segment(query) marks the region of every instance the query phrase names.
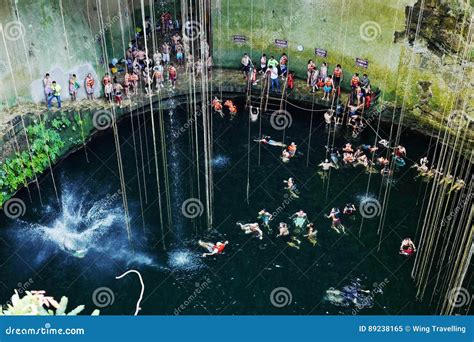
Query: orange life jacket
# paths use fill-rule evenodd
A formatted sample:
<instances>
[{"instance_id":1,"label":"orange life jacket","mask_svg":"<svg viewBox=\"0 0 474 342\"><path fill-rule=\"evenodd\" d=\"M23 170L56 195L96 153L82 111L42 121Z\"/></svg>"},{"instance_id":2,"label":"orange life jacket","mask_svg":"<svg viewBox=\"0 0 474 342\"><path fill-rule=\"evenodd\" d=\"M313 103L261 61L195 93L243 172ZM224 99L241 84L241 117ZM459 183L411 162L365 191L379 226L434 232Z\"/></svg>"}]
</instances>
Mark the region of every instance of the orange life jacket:
<instances>
[{"instance_id":1,"label":"orange life jacket","mask_svg":"<svg viewBox=\"0 0 474 342\"><path fill-rule=\"evenodd\" d=\"M351 85L357 86L359 83L359 77L355 76L353 76L351 80Z\"/></svg>"},{"instance_id":2,"label":"orange life jacket","mask_svg":"<svg viewBox=\"0 0 474 342\"><path fill-rule=\"evenodd\" d=\"M339 78L340 77L342 73L342 69L338 68L335 68L333 74L334 72L334 76Z\"/></svg>"},{"instance_id":3,"label":"orange life jacket","mask_svg":"<svg viewBox=\"0 0 474 342\"><path fill-rule=\"evenodd\" d=\"M329 79L325 81L325 84L327 87L331 87L332 85L332 81L333 80Z\"/></svg>"}]
</instances>

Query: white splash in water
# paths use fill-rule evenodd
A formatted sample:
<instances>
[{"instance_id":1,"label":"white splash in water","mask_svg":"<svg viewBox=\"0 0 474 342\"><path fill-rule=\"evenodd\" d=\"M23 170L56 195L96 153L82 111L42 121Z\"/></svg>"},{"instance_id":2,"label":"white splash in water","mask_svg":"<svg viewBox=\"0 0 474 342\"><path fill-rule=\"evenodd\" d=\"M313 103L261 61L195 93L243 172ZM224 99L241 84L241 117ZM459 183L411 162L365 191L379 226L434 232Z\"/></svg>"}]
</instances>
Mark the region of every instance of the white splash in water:
<instances>
[{"instance_id":1,"label":"white splash in water","mask_svg":"<svg viewBox=\"0 0 474 342\"><path fill-rule=\"evenodd\" d=\"M99 200L92 202L86 202L87 195L78 198L75 191L65 191L61 197L61 211L46 224L21 222L22 227L15 230L18 237L32 241L39 239L47 243L53 244L57 249L77 258L82 258L93 251L104 253L113 259L126 262L128 264L141 264L151 266L157 266L151 257L137 251L133 252L129 249L129 244L124 229L124 214L120 204L121 195L118 191L112 195L108 195ZM26 225L30 229L23 229Z\"/></svg>"},{"instance_id":2,"label":"white splash in water","mask_svg":"<svg viewBox=\"0 0 474 342\"><path fill-rule=\"evenodd\" d=\"M182 250L171 251L169 254L169 259L168 263L170 268L173 270L181 270L190 271L195 270L203 266L201 260L194 254L190 251L181 249Z\"/></svg>"},{"instance_id":3,"label":"white splash in water","mask_svg":"<svg viewBox=\"0 0 474 342\"><path fill-rule=\"evenodd\" d=\"M212 161L212 165L216 170L222 169L229 165L231 160L230 157L220 154L219 154L215 156Z\"/></svg>"}]
</instances>

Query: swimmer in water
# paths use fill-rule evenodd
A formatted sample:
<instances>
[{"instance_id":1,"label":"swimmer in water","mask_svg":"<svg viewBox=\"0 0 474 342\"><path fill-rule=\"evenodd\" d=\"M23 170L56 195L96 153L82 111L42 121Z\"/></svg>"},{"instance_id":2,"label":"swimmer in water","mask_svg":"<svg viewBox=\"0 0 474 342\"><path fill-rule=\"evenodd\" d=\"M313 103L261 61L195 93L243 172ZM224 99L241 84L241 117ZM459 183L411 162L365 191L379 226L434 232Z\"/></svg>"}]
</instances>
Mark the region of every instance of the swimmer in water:
<instances>
[{"instance_id":1,"label":"swimmer in water","mask_svg":"<svg viewBox=\"0 0 474 342\"><path fill-rule=\"evenodd\" d=\"M341 221L339 217L340 212L339 209L333 207L329 215L326 217L332 219L332 223L331 228L334 229L339 235L341 232L346 235L345 228L341 223Z\"/></svg>"},{"instance_id":2,"label":"swimmer in water","mask_svg":"<svg viewBox=\"0 0 474 342\"><path fill-rule=\"evenodd\" d=\"M316 245L317 241L317 231L313 223L309 223L307 226L308 230L308 233L302 236L309 238L308 239L308 240L313 246L314 247Z\"/></svg>"},{"instance_id":3,"label":"swimmer in water","mask_svg":"<svg viewBox=\"0 0 474 342\"><path fill-rule=\"evenodd\" d=\"M384 139L383 139L378 142L378 143L386 148L389 148L389 141L388 141Z\"/></svg>"},{"instance_id":4,"label":"swimmer in water","mask_svg":"<svg viewBox=\"0 0 474 342\"><path fill-rule=\"evenodd\" d=\"M342 152L345 152L352 153L353 151L352 145L350 143L346 143L342 150L344 151Z\"/></svg>"},{"instance_id":5,"label":"swimmer in water","mask_svg":"<svg viewBox=\"0 0 474 342\"><path fill-rule=\"evenodd\" d=\"M410 238L405 238L402 242L400 248L399 254L407 256L410 256L416 252L416 248L414 244Z\"/></svg>"},{"instance_id":6,"label":"swimmer in water","mask_svg":"<svg viewBox=\"0 0 474 342\"><path fill-rule=\"evenodd\" d=\"M325 159L325 161L320 163L318 166L320 166L324 171L328 171L331 167L336 168L334 164L327 159Z\"/></svg>"},{"instance_id":7,"label":"swimmer in water","mask_svg":"<svg viewBox=\"0 0 474 342\"><path fill-rule=\"evenodd\" d=\"M364 144L362 145L361 146L362 149L371 153L377 152L378 148L377 146L373 146Z\"/></svg>"},{"instance_id":8,"label":"swimmer in water","mask_svg":"<svg viewBox=\"0 0 474 342\"><path fill-rule=\"evenodd\" d=\"M383 157L379 157L378 159L377 157L377 163L381 165L382 166L386 166L390 163L389 159Z\"/></svg>"},{"instance_id":9,"label":"swimmer in water","mask_svg":"<svg viewBox=\"0 0 474 342\"><path fill-rule=\"evenodd\" d=\"M218 242L215 244L208 242L204 242L200 240L199 239L198 243L200 246L208 250L208 253L206 253L202 254L202 258L203 257L222 254L224 249L229 242L227 241L222 242Z\"/></svg>"},{"instance_id":10,"label":"swimmer in water","mask_svg":"<svg viewBox=\"0 0 474 342\"><path fill-rule=\"evenodd\" d=\"M245 233L246 234L254 234L255 236L256 237L261 240L263 239L263 233L261 229L259 228L259 224L257 223L247 223L249 224L236 223L241 226L240 227Z\"/></svg>"},{"instance_id":11,"label":"swimmer in water","mask_svg":"<svg viewBox=\"0 0 474 342\"><path fill-rule=\"evenodd\" d=\"M281 158L280 156L281 160L285 163L288 163L291 157L290 153L286 150L283 150L282 153Z\"/></svg>"},{"instance_id":12,"label":"swimmer in water","mask_svg":"<svg viewBox=\"0 0 474 342\"><path fill-rule=\"evenodd\" d=\"M289 234L289 229L287 224L283 222L280 222L279 225L279 234L276 235L276 237L288 236Z\"/></svg>"},{"instance_id":13,"label":"swimmer in water","mask_svg":"<svg viewBox=\"0 0 474 342\"><path fill-rule=\"evenodd\" d=\"M394 148L394 155L400 158L402 158L406 157L407 151L406 153L406 148L401 145L398 145L398 146Z\"/></svg>"},{"instance_id":14,"label":"swimmer in water","mask_svg":"<svg viewBox=\"0 0 474 342\"><path fill-rule=\"evenodd\" d=\"M446 184L446 186L447 186L452 183L453 183L454 179L454 177L452 175L448 174L439 181L439 185Z\"/></svg>"},{"instance_id":15,"label":"swimmer in water","mask_svg":"<svg viewBox=\"0 0 474 342\"><path fill-rule=\"evenodd\" d=\"M357 211L354 204L350 203L347 203L343 210L343 214L347 215L351 215L355 213Z\"/></svg>"},{"instance_id":16,"label":"swimmer in water","mask_svg":"<svg viewBox=\"0 0 474 342\"><path fill-rule=\"evenodd\" d=\"M219 114L222 117L224 117L224 114L222 110L223 109L222 102L221 100L220 100L215 96L213 100L212 101L212 106L215 112Z\"/></svg>"},{"instance_id":17,"label":"swimmer in water","mask_svg":"<svg viewBox=\"0 0 474 342\"><path fill-rule=\"evenodd\" d=\"M272 214L268 212L264 209L260 210L262 211L259 211L257 219L259 219L263 221L263 225L271 232L270 222L273 216L272 215Z\"/></svg>"},{"instance_id":18,"label":"swimmer in water","mask_svg":"<svg viewBox=\"0 0 474 342\"><path fill-rule=\"evenodd\" d=\"M465 185L465 183L463 179L457 178L457 179L453 185L452 186L448 193L448 194L452 192L453 191L458 191L464 187Z\"/></svg>"},{"instance_id":19,"label":"swimmer in water","mask_svg":"<svg viewBox=\"0 0 474 342\"><path fill-rule=\"evenodd\" d=\"M260 143L267 144L271 146L276 146L286 148L287 145L281 142L275 141L270 138L270 136L263 136L262 139L256 139L253 141Z\"/></svg>"},{"instance_id":20,"label":"swimmer in water","mask_svg":"<svg viewBox=\"0 0 474 342\"><path fill-rule=\"evenodd\" d=\"M287 185L284 189L288 190L288 191L293 198L299 198L298 193L299 192L296 186L292 177L291 176L288 180L284 180L283 183L285 183Z\"/></svg>"},{"instance_id":21,"label":"swimmer in water","mask_svg":"<svg viewBox=\"0 0 474 342\"><path fill-rule=\"evenodd\" d=\"M287 147L288 154L289 152L290 157L294 157L296 153L297 149L297 145L293 142Z\"/></svg>"}]
</instances>

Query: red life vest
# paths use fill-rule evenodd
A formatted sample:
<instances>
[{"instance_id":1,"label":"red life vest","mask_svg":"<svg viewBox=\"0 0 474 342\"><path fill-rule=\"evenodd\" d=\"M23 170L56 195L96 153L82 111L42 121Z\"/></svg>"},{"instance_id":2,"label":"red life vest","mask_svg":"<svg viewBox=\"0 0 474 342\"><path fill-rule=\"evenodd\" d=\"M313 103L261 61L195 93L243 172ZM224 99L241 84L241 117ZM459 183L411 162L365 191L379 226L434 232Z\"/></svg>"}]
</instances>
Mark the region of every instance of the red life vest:
<instances>
[{"instance_id":1,"label":"red life vest","mask_svg":"<svg viewBox=\"0 0 474 342\"><path fill-rule=\"evenodd\" d=\"M217 254L221 254L223 251L226 245L224 244L222 244L218 246L216 245L212 248L215 250L217 250Z\"/></svg>"}]
</instances>

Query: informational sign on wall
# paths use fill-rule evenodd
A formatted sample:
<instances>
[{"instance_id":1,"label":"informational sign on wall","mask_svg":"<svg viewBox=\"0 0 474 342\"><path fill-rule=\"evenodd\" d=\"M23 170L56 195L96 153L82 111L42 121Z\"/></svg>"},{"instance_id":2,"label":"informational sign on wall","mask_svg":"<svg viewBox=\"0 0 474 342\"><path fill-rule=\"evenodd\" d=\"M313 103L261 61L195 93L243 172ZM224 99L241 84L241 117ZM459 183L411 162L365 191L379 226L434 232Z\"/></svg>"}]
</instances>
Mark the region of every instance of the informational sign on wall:
<instances>
[{"instance_id":1,"label":"informational sign on wall","mask_svg":"<svg viewBox=\"0 0 474 342\"><path fill-rule=\"evenodd\" d=\"M246 43L247 39L246 41L246 36L242 35L234 35L232 38L233 42L239 44L241 44Z\"/></svg>"},{"instance_id":2,"label":"informational sign on wall","mask_svg":"<svg viewBox=\"0 0 474 342\"><path fill-rule=\"evenodd\" d=\"M320 57L326 58L327 56L327 50L319 48L315 48L315 55L319 56Z\"/></svg>"},{"instance_id":3,"label":"informational sign on wall","mask_svg":"<svg viewBox=\"0 0 474 342\"><path fill-rule=\"evenodd\" d=\"M288 46L288 42L287 40L275 39L275 46L281 48L287 48Z\"/></svg>"},{"instance_id":4,"label":"informational sign on wall","mask_svg":"<svg viewBox=\"0 0 474 342\"><path fill-rule=\"evenodd\" d=\"M365 68L368 68L368 64L369 64L368 60L360 59L361 58L356 58L355 62L357 66Z\"/></svg>"}]
</instances>

